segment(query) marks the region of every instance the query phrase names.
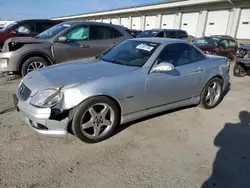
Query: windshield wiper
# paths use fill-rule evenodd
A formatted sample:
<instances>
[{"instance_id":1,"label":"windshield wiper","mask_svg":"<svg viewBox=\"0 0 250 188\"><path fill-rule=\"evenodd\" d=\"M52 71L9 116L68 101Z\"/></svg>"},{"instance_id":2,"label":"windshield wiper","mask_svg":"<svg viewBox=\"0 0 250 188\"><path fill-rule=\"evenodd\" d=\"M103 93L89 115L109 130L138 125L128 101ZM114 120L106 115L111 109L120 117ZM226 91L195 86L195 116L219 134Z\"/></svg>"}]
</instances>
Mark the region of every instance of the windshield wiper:
<instances>
[{"instance_id":1,"label":"windshield wiper","mask_svg":"<svg viewBox=\"0 0 250 188\"><path fill-rule=\"evenodd\" d=\"M127 65L125 64L121 61L116 59L110 59L112 60L103 58L101 60L108 62L114 63L116 64Z\"/></svg>"}]
</instances>

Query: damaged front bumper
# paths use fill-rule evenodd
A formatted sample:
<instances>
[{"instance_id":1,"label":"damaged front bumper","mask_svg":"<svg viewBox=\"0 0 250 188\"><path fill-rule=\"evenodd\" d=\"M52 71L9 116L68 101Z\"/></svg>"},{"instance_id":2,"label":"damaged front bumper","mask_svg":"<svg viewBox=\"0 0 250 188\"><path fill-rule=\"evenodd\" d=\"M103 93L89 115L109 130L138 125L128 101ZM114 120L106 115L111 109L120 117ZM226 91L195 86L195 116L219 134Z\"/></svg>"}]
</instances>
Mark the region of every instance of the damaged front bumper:
<instances>
[{"instance_id":1,"label":"damaged front bumper","mask_svg":"<svg viewBox=\"0 0 250 188\"><path fill-rule=\"evenodd\" d=\"M19 61L20 57L20 56L17 52L13 51L14 52L0 52L0 72L5 72L10 73L17 72L18 70L17 65Z\"/></svg>"},{"instance_id":2,"label":"damaged front bumper","mask_svg":"<svg viewBox=\"0 0 250 188\"><path fill-rule=\"evenodd\" d=\"M63 113L59 113L54 111L50 108L40 108L32 106L29 102L30 98L24 101L19 98L17 94L13 96L15 105L24 123L30 127L31 129L40 134L48 136L57 137L66 137L68 133L67 129L69 121L69 118Z\"/></svg>"}]
</instances>

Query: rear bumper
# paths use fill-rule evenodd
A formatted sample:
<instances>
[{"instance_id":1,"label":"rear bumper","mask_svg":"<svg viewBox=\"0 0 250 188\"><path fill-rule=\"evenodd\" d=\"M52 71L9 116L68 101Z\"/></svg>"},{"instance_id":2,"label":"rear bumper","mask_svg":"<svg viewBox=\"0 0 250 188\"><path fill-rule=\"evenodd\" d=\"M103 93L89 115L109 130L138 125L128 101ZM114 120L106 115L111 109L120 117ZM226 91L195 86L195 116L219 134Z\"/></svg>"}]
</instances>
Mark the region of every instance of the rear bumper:
<instances>
[{"instance_id":1,"label":"rear bumper","mask_svg":"<svg viewBox=\"0 0 250 188\"><path fill-rule=\"evenodd\" d=\"M55 120L51 119L51 109L49 108L38 108L33 106L29 104L30 98L25 101L23 101L18 99L18 96L14 95L14 102L17 109L23 122L30 128L36 132L43 135L55 137L66 137L68 133L67 128L69 121L68 117L64 119L59 121L60 120Z\"/></svg>"}]
</instances>

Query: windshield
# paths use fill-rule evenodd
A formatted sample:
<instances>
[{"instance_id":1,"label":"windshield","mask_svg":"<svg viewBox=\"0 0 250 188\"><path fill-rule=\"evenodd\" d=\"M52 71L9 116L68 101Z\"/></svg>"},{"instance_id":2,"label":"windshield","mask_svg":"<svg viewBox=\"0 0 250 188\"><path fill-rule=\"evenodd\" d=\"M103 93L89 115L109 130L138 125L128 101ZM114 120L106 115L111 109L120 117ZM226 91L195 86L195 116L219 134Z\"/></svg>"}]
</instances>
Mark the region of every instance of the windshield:
<instances>
[{"instance_id":1,"label":"windshield","mask_svg":"<svg viewBox=\"0 0 250 188\"><path fill-rule=\"evenodd\" d=\"M62 23L57 25L56 25L44 31L35 37L36 38L43 39L47 39L51 38L59 33L65 29L71 26L71 24L68 24Z\"/></svg>"},{"instance_id":2,"label":"windshield","mask_svg":"<svg viewBox=\"0 0 250 188\"><path fill-rule=\"evenodd\" d=\"M13 26L17 24L17 22L12 22L14 23L11 23L0 29L0 31L5 31L12 27Z\"/></svg>"},{"instance_id":3,"label":"windshield","mask_svg":"<svg viewBox=\"0 0 250 188\"><path fill-rule=\"evenodd\" d=\"M137 35L136 38L152 37L154 37L158 32L159 31L151 30L149 31L144 31Z\"/></svg>"},{"instance_id":4,"label":"windshield","mask_svg":"<svg viewBox=\"0 0 250 188\"><path fill-rule=\"evenodd\" d=\"M215 37L202 37L204 38L200 38L193 41L194 44L198 44L209 45L214 45L219 42L220 39L219 39Z\"/></svg>"},{"instance_id":5,"label":"windshield","mask_svg":"<svg viewBox=\"0 0 250 188\"><path fill-rule=\"evenodd\" d=\"M100 59L104 61L123 65L130 66L142 67L148 60L160 44L159 43L140 41L132 40L128 40L119 44L102 56L101 57Z\"/></svg>"}]
</instances>

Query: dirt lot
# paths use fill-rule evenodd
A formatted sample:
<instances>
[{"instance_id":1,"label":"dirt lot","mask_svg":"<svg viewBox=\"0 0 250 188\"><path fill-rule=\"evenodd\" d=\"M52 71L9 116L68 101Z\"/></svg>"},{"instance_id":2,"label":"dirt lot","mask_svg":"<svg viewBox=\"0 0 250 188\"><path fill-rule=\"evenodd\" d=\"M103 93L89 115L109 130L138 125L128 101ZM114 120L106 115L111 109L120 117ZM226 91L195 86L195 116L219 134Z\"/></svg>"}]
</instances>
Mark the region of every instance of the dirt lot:
<instances>
[{"instance_id":1,"label":"dirt lot","mask_svg":"<svg viewBox=\"0 0 250 188\"><path fill-rule=\"evenodd\" d=\"M204 110L197 107L183 109L138 122L126 127L111 138L101 143L92 145L83 143L73 136L63 139L50 138L38 135L22 124L16 111L7 111L0 115L0 188L13 188L17 187L24 188L72 188L84 187L93 188L126 188L130 187L143 188L149 187L162 188L172 187L177 188L215 187L222 188L234 188L249 187L250 181L249 177L250 171L250 130L249 126L250 118L248 111L250 104L250 77L241 78L231 77L231 88L220 105L212 110ZM13 105L11 96L20 80L6 82L0 77L0 111L10 109Z\"/></svg>"}]
</instances>

